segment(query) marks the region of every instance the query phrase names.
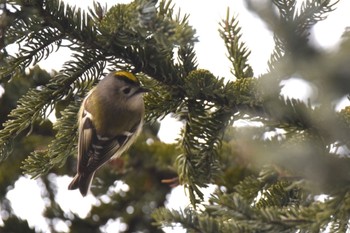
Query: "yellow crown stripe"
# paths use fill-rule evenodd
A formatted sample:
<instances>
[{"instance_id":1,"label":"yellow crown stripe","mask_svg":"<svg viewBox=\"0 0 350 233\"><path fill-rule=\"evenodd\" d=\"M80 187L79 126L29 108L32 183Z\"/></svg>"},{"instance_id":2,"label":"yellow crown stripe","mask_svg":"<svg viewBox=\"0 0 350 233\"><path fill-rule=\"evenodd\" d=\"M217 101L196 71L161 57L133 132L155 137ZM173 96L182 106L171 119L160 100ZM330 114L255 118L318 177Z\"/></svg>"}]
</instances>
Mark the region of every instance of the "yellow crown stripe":
<instances>
[{"instance_id":1,"label":"yellow crown stripe","mask_svg":"<svg viewBox=\"0 0 350 233\"><path fill-rule=\"evenodd\" d=\"M134 82L138 82L138 80L135 75L127 71L118 71L114 73L116 77L117 76L121 76L125 77L131 81Z\"/></svg>"}]
</instances>

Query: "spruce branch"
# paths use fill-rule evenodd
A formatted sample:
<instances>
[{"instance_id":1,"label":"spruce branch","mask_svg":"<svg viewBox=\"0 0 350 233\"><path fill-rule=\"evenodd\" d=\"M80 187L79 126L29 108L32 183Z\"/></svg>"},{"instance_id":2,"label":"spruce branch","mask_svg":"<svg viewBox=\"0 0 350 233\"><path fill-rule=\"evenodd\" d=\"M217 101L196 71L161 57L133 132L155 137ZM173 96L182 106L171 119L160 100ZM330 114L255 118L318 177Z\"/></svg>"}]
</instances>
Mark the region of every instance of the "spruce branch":
<instances>
[{"instance_id":1,"label":"spruce branch","mask_svg":"<svg viewBox=\"0 0 350 233\"><path fill-rule=\"evenodd\" d=\"M92 42L97 40L94 36L96 32L92 19L84 12L79 9L77 10L57 0L43 2L35 1L29 1L23 6L22 10L17 12L18 15L14 23L10 25L9 30L6 31L6 38L9 38L9 43L20 43L19 53L8 61L9 66L3 66L0 70L0 78L12 73L17 69L17 73L30 65L34 65L41 60L47 58L52 51L61 47L61 40L70 37L71 41L88 43L93 44Z\"/></svg>"},{"instance_id":2,"label":"spruce branch","mask_svg":"<svg viewBox=\"0 0 350 233\"><path fill-rule=\"evenodd\" d=\"M28 1L23 8L18 8L19 14L24 14L12 26L9 34L12 42L22 42L19 53L11 60L13 65L4 67L4 75L10 74L14 68L25 67L47 57L53 49L62 47L61 40L66 39L71 50L75 51L72 55L72 60L66 62L63 68L50 83L37 90L32 90L19 101L18 108L9 115L10 120L4 124L5 128L1 133L2 159L6 158L10 151L6 149L11 143L15 136L26 129L38 119L46 118L51 111L66 100L72 99L73 96L81 96L89 90L101 76L107 64L120 68L133 67L153 76L159 79L162 83L171 84L170 98L176 96L183 97L175 87L181 83L181 79L195 68L195 55L193 51L194 31L188 24L188 15L183 17L178 14L174 17L172 4L164 2L160 4L159 10L156 15L149 18L149 24L140 25L136 18L138 3L126 4L119 4L106 13L102 12L101 7L95 6L95 15L90 16L85 12L56 0L51 1ZM36 177L46 172L55 164L60 164L67 154L62 152L63 157L57 156L62 149L55 141L66 144L58 139L63 138L71 138L72 132L64 131L59 131L54 142L48 147L46 158L52 159L51 164L40 159L43 151L34 153L24 164L24 168L32 175ZM180 48L179 59L186 67L174 63L173 50L175 46ZM161 110L157 116L161 116L171 111L178 112L179 105L172 100L174 108L166 111ZM32 36L25 38L26 33L17 33L20 28L25 28L29 26L29 30ZM35 16L27 12L36 12ZM154 10L149 12L154 15ZM61 124L60 118L57 124ZM63 115L62 121L66 120Z\"/></svg>"},{"instance_id":3,"label":"spruce branch","mask_svg":"<svg viewBox=\"0 0 350 233\"><path fill-rule=\"evenodd\" d=\"M56 166L63 166L68 156L76 155L77 130L77 126L76 122L78 110L81 102L75 101L64 109L62 113L61 112L62 117L57 120L54 125L54 128L57 132L54 139L48 147L47 151L35 152L24 161L22 167L25 173L29 175L33 178L37 178L45 174L49 171Z\"/></svg>"},{"instance_id":4,"label":"spruce branch","mask_svg":"<svg viewBox=\"0 0 350 233\"><path fill-rule=\"evenodd\" d=\"M244 198L237 194L217 194L211 197L212 204L206 206L206 211L197 211L187 208L183 211L169 210L161 208L154 212L153 216L159 225L173 227L177 223L192 232L220 232L224 233L233 232L295 232L298 228L295 226L306 226L306 225L314 222L311 216L298 217L300 208L291 206L282 209L273 207L256 209L247 203ZM319 209L319 207L313 206L314 207L302 209L306 212L311 209L314 210Z\"/></svg>"},{"instance_id":5,"label":"spruce branch","mask_svg":"<svg viewBox=\"0 0 350 233\"><path fill-rule=\"evenodd\" d=\"M185 120L185 125L181 144L184 150L184 154L180 155L177 160L177 164L180 182L188 185L192 205L198 203L197 194L200 201L203 197L199 187L204 187L218 175L219 170L217 150L219 149L224 130L231 120L231 115L234 110L227 108L214 102L209 102L209 100L215 100L217 97L214 90L223 86L222 80L217 80L210 72L203 70L197 70L192 72L186 77L184 87L187 92L184 107L181 111L177 113L181 119Z\"/></svg>"},{"instance_id":6,"label":"spruce branch","mask_svg":"<svg viewBox=\"0 0 350 233\"><path fill-rule=\"evenodd\" d=\"M79 54L75 53L74 58L78 61L67 62L64 67L64 72L60 73L48 84L40 89L32 89L18 101L18 105L16 109L12 110L9 116L9 120L3 124L4 128L0 133L0 144L1 148L0 159L3 160L7 157L10 152L9 148L12 140L21 132L25 130L32 125L37 120L44 119L51 113L54 108L55 102L63 98L73 92L74 88L79 87L79 82L75 83L81 76L86 81L95 77L92 81L96 82L98 75L104 67L104 62L99 55L92 51L85 51L85 53ZM88 54L90 56L84 56Z\"/></svg>"},{"instance_id":7,"label":"spruce branch","mask_svg":"<svg viewBox=\"0 0 350 233\"><path fill-rule=\"evenodd\" d=\"M313 107L310 102L306 103L300 100L294 99L285 99L281 97L272 101L263 101L262 105L265 113L270 117L270 123L274 121L277 127L286 128L292 128L300 130L308 130L321 137L323 143L330 144L339 141L344 142L348 140L348 133L349 127L345 115L347 114L346 111L341 112L344 114L336 114L334 108L325 104L317 107Z\"/></svg>"},{"instance_id":8,"label":"spruce branch","mask_svg":"<svg viewBox=\"0 0 350 233\"><path fill-rule=\"evenodd\" d=\"M32 89L24 96L18 101L18 105L16 109L12 110L9 116L9 120L3 124L4 129L1 130L0 135L0 160L4 160L11 152L11 141L23 131L35 123L35 121L45 118L47 113L51 112L52 108L51 95L52 91L48 90L39 91L35 89Z\"/></svg>"},{"instance_id":9,"label":"spruce branch","mask_svg":"<svg viewBox=\"0 0 350 233\"><path fill-rule=\"evenodd\" d=\"M151 77L156 79L161 82L174 87L181 86L182 80L184 76L196 68L196 59L193 50L193 46L197 39L195 36L195 30L188 23L188 15L181 16L180 10L176 15L172 1L159 1L159 6L157 10L157 14L149 19L146 24L137 29L144 37L148 38L145 42L143 48L139 48L139 52L134 63L138 67L145 73ZM175 50L179 51L177 55L183 66L178 66L174 61L175 56L174 52Z\"/></svg>"},{"instance_id":10,"label":"spruce branch","mask_svg":"<svg viewBox=\"0 0 350 233\"><path fill-rule=\"evenodd\" d=\"M161 226L165 226L172 227L176 226L176 223L180 223L181 225L187 229L191 230L193 232L201 232L198 226L197 221L197 217L194 211L189 208L186 208L186 209L182 211L170 210L163 208L158 208L152 215L153 218L157 221L157 225Z\"/></svg>"},{"instance_id":11,"label":"spruce branch","mask_svg":"<svg viewBox=\"0 0 350 233\"><path fill-rule=\"evenodd\" d=\"M221 22L220 25L221 28L219 29L220 35L223 39L228 52L228 57L232 65L231 73L238 79L245 78L253 77L253 71L251 67L248 62L250 52L242 41L241 27L239 25L238 18L233 16L230 20L229 8L227 10L226 19Z\"/></svg>"},{"instance_id":12,"label":"spruce branch","mask_svg":"<svg viewBox=\"0 0 350 233\"><path fill-rule=\"evenodd\" d=\"M181 65L180 68L182 68L182 72L183 76L185 76L189 75L190 72L196 70L197 68L197 61L196 56L193 45L184 45L186 46L181 46L178 50L178 60Z\"/></svg>"},{"instance_id":13,"label":"spruce branch","mask_svg":"<svg viewBox=\"0 0 350 233\"><path fill-rule=\"evenodd\" d=\"M297 1L295 0L273 0L272 2L277 8L283 21L292 21L295 14Z\"/></svg>"},{"instance_id":14,"label":"spruce branch","mask_svg":"<svg viewBox=\"0 0 350 233\"><path fill-rule=\"evenodd\" d=\"M146 79L142 82L147 86L152 88L152 92L148 93L144 98L145 102L146 115L145 117L146 121L150 121L153 122L163 118L168 114L179 112L183 108L184 102L184 97L176 91L170 88L155 80L150 79Z\"/></svg>"},{"instance_id":15,"label":"spruce branch","mask_svg":"<svg viewBox=\"0 0 350 233\"><path fill-rule=\"evenodd\" d=\"M274 32L274 37L275 47L268 63L270 72L282 71L285 73L280 73L277 75L288 77L293 71L293 67L287 65L295 60L290 58L290 55L296 56L300 59L307 59L315 53L314 49L307 43L311 27L318 22L327 18L327 14L333 11L339 1L334 1L312 0L304 1L299 10L296 6L296 1L276 0L272 2L276 5L279 13L277 16L271 12L269 16L265 17L275 19L267 21L272 25L270 25Z\"/></svg>"},{"instance_id":16,"label":"spruce branch","mask_svg":"<svg viewBox=\"0 0 350 233\"><path fill-rule=\"evenodd\" d=\"M20 45L18 54L11 58L7 62L7 66L0 67L0 79L9 75L13 73L19 73L27 67L35 65L42 60L47 58L53 51L58 49L63 38L63 37L57 30L50 28L46 28L36 33L35 31L31 33L22 41L23 45Z\"/></svg>"},{"instance_id":17,"label":"spruce branch","mask_svg":"<svg viewBox=\"0 0 350 233\"><path fill-rule=\"evenodd\" d=\"M324 0L308 0L303 2L299 10L295 12L295 20L297 25L299 25L299 30L302 32L306 32L310 30L310 28L318 22L326 19L329 13L330 13L336 9L336 5L338 4L339 0L334 1Z\"/></svg>"},{"instance_id":18,"label":"spruce branch","mask_svg":"<svg viewBox=\"0 0 350 233\"><path fill-rule=\"evenodd\" d=\"M23 164L21 168L24 170L25 174L27 174L31 176L31 178L35 179L44 174L47 174L52 168L51 163L51 159L46 150L41 151L37 150L31 153L23 162Z\"/></svg>"},{"instance_id":19,"label":"spruce branch","mask_svg":"<svg viewBox=\"0 0 350 233\"><path fill-rule=\"evenodd\" d=\"M42 5L36 5L44 21L44 25L50 27L55 28L59 31L70 40L76 42L84 43L85 46L94 44L96 40L97 30L94 23L94 19L86 12L78 8L70 6L59 0L52 0L48 1L44 1Z\"/></svg>"}]
</instances>

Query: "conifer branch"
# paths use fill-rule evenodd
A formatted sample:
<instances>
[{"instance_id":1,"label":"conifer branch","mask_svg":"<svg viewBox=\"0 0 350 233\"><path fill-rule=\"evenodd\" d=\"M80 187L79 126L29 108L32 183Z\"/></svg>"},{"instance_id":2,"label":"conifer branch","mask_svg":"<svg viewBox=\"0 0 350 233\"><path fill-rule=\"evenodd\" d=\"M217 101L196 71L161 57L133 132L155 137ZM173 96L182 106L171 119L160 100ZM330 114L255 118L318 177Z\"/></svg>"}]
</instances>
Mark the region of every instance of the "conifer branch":
<instances>
[{"instance_id":1,"label":"conifer branch","mask_svg":"<svg viewBox=\"0 0 350 233\"><path fill-rule=\"evenodd\" d=\"M47 58L52 52L60 46L61 41L63 38L63 36L57 32L59 31L49 28L45 28L37 33L33 32L28 35L22 42L25 45L20 46L19 53L13 58L8 60L7 63L9 65L0 67L0 79L8 75L13 74L18 74L22 71L27 67L31 66L35 66L40 61Z\"/></svg>"},{"instance_id":2,"label":"conifer branch","mask_svg":"<svg viewBox=\"0 0 350 233\"><path fill-rule=\"evenodd\" d=\"M310 30L310 28L318 22L326 19L329 13L335 10L336 5L338 4L339 0L334 1L324 0L309 0L302 2L299 12L296 12L295 18L296 24L300 26L299 27L300 32L306 32Z\"/></svg>"},{"instance_id":3,"label":"conifer branch","mask_svg":"<svg viewBox=\"0 0 350 233\"><path fill-rule=\"evenodd\" d=\"M219 174L219 167L217 157L217 151L221 144L221 140L224 130L230 121L233 110L213 102L208 102L211 100L215 101L215 89L219 89L223 88L223 83L216 79L210 72L203 70L197 70L189 74L186 78L184 88L187 92L184 107L181 111L177 113L181 119L185 120L185 126L181 143L184 150L184 154L178 157L177 162L180 182L188 184L189 191L192 204L196 204L198 200L194 194L198 195L200 201L203 197L199 187L204 187Z\"/></svg>"},{"instance_id":4,"label":"conifer branch","mask_svg":"<svg viewBox=\"0 0 350 233\"><path fill-rule=\"evenodd\" d=\"M56 123L54 124L54 128L57 132L54 139L48 147L47 151L37 151L32 153L23 163L22 168L26 174L30 175L33 178L37 178L45 174L50 171L53 167L58 166L58 167L63 166L68 156L72 156L76 154L77 130L77 126L76 122L78 109L79 111L80 102L76 101L71 104L64 109L62 113L62 117L58 119Z\"/></svg>"},{"instance_id":5,"label":"conifer branch","mask_svg":"<svg viewBox=\"0 0 350 233\"><path fill-rule=\"evenodd\" d=\"M40 89L32 89L18 101L18 105L16 109L12 110L9 116L9 120L3 124L4 128L0 133L0 144L1 148L0 159L3 160L7 157L11 150L10 149L11 142L18 134L27 129L37 120L44 119L51 113L54 108L55 102L63 98L73 92L74 88L79 87L83 87L85 89L84 85L79 85L79 82L75 83L81 76L87 83L94 77L98 76L97 74L102 72L104 65L103 58L99 56L96 52L90 51L85 51L85 53L73 55L78 60L65 63L65 68L63 72L53 79L52 79L50 83ZM96 82L97 78L92 80ZM90 56L84 56L88 54Z\"/></svg>"},{"instance_id":6,"label":"conifer branch","mask_svg":"<svg viewBox=\"0 0 350 233\"><path fill-rule=\"evenodd\" d=\"M328 13L334 11L336 4L340 1L335 1L332 3L331 1L313 0L304 1L299 9L296 8L296 1L277 0L272 1L279 11L279 16L271 15L270 17L276 19L271 26L274 30L274 36L275 48L268 63L270 71L272 72L277 69L288 73L285 74L279 74L283 76L288 75L293 72L287 64L294 61L290 59L290 55L295 55L303 59L313 54L313 49L307 44L311 27L320 21L326 19Z\"/></svg>"},{"instance_id":7,"label":"conifer branch","mask_svg":"<svg viewBox=\"0 0 350 233\"><path fill-rule=\"evenodd\" d=\"M221 22L220 25L221 28L219 29L220 35L223 39L228 52L228 59L231 61L232 65L231 73L238 79L245 78L253 77L253 71L251 67L248 62L250 52L242 41L241 36L242 38L241 29L237 17L233 17L230 19L229 9L228 8L226 19Z\"/></svg>"}]
</instances>

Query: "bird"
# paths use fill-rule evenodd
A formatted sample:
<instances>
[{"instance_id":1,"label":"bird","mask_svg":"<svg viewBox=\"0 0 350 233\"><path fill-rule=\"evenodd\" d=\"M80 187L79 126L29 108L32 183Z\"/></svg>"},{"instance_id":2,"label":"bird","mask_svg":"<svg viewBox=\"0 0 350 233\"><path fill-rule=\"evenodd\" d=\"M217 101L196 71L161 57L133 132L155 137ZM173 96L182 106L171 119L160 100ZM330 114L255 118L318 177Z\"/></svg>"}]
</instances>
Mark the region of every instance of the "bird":
<instances>
[{"instance_id":1,"label":"bird","mask_svg":"<svg viewBox=\"0 0 350 233\"><path fill-rule=\"evenodd\" d=\"M144 105L143 94L150 90L140 85L139 81L133 73L126 71L116 71L110 73L97 84L87 95L82 102L78 115L78 143L77 172L68 187L69 190L79 189L82 196L86 196L89 190L96 171L108 161L119 157L130 147L140 133L143 125L145 108Z\"/></svg>"}]
</instances>

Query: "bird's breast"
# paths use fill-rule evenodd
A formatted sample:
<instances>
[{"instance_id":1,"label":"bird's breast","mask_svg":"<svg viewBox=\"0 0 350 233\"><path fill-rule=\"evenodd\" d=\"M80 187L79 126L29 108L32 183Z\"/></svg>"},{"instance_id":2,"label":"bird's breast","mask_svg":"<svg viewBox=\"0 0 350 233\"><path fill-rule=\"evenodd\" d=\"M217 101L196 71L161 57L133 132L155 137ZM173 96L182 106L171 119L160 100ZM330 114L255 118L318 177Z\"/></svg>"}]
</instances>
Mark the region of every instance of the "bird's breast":
<instances>
[{"instance_id":1,"label":"bird's breast","mask_svg":"<svg viewBox=\"0 0 350 233\"><path fill-rule=\"evenodd\" d=\"M143 103L142 105L136 106L130 105L125 108L120 108L120 106L116 106L109 110L104 112L99 112L100 116L103 121L98 125L96 125L96 129L97 133L101 133L102 136L113 137L122 133L126 132L130 132L135 125L139 123L143 118L144 112L144 108Z\"/></svg>"}]
</instances>

